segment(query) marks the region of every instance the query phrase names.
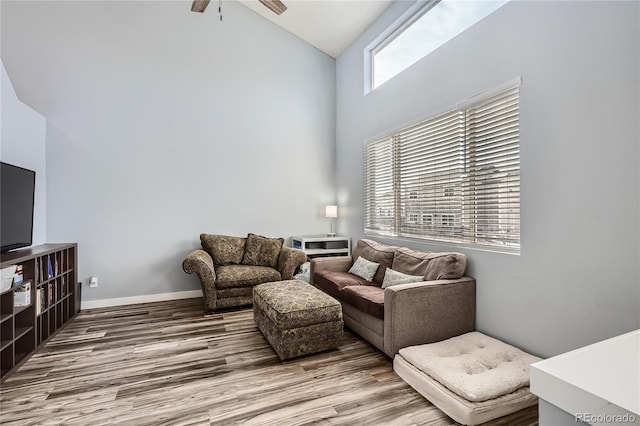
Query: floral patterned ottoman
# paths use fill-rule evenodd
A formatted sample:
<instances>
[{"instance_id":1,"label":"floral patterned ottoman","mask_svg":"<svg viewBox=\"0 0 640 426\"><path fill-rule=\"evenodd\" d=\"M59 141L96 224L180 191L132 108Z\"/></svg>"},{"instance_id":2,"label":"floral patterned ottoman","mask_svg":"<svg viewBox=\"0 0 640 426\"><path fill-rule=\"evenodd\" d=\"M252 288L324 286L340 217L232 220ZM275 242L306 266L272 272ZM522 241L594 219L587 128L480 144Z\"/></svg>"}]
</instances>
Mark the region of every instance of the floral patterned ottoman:
<instances>
[{"instance_id":1,"label":"floral patterned ottoman","mask_svg":"<svg viewBox=\"0 0 640 426\"><path fill-rule=\"evenodd\" d=\"M254 287L253 292L253 301L254 319L259 329L282 360L336 348L340 345L343 331L342 311L340 303L328 295L309 284L298 280L286 280L261 284Z\"/></svg>"}]
</instances>

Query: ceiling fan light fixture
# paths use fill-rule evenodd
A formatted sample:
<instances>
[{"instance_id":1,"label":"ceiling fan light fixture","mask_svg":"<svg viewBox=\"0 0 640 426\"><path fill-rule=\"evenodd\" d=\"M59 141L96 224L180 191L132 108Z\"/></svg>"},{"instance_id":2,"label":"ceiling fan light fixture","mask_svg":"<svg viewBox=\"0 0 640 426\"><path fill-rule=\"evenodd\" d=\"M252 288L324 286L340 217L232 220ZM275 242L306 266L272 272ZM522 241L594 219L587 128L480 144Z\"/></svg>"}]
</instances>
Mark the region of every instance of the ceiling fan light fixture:
<instances>
[{"instance_id":1,"label":"ceiling fan light fixture","mask_svg":"<svg viewBox=\"0 0 640 426\"><path fill-rule=\"evenodd\" d=\"M210 1L211 0L194 0L192 3L191 12L196 12L203 13L207 7Z\"/></svg>"},{"instance_id":2,"label":"ceiling fan light fixture","mask_svg":"<svg viewBox=\"0 0 640 426\"><path fill-rule=\"evenodd\" d=\"M279 0L259 0L260 2L261 3L278 15L281 15L288 8Z\"/></svg>"}]
</instances>

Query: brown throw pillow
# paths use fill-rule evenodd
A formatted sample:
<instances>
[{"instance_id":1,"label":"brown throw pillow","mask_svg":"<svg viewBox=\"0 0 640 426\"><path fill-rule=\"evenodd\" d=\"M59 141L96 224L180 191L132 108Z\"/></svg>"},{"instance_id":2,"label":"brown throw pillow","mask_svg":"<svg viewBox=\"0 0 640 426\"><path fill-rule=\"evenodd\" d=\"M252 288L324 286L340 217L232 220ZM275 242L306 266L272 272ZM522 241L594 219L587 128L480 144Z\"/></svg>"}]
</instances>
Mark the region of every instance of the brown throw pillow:
<instances>
[{"instance_id":1,"label":"brown throw pillow","mask_svg":"<svg viewBox=\"0 0 640 426\"><path fill-rule=\"evenodd\" d=\"M204 250L212 257L214 264L218 266L234 264L238 264L242 261L245 249L245 238L229 236L208 234L201 234L200 236L201 244Z\"/></svg>"},{"instance_id":2,"label":"brown throw pillow","mask_svg":"<svg viewBox=\"0 0 640 426\"><path fill-rule=\"evenodd\" d=\"M426 280L453 279L458 279L464 275L466 267L466 255L454 252L436 252L428 253L401 247L397 251L394 257L392 269L406 274L415 275L423 275Z\"/></svg>"},{"instance_id":3,"label":"brown throw pillow","mask_svg":"<svg viewBox=\"0 0 640 426\"><path fill-rule=\"evenodd\" d=\"M241 263L245 265L258 266L266 266L274 268L277 268L279 255L284 242L284 238L269 238L250 233L249 232L247 239L244 255Z\"/></svg>"}]
</instances>

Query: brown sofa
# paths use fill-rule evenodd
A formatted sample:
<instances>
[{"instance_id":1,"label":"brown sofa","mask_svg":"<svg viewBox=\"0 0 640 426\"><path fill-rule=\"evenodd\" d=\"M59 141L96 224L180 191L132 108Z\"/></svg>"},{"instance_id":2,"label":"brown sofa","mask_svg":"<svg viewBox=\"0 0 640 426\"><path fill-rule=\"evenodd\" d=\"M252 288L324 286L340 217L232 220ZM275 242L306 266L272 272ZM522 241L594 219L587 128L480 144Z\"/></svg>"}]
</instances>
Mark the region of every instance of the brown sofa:
<instances>
[{"instance_id":1,"label":"brown sofa","mask_svg":"<svg viewBox=\"0 0 640 426\"><path fill-rule=\"evenodd\" d=\"M343 317L345 325L392 358L398 353L399 349L413 345L436 342L474 330L475 322L475 279L463 275L466 268L466 257L459 253L426 253L402 247L390 246L362 238L358 243L351 256L314 258L311 262L311 280L314 285L337 299L343 307ZM360 256L379 265L371 281L348 272ZM407 274L421 281L393 285L382 288L388 268L397 272L389 272L390 277Z\"/></svg>"},{"instance_id":2,"label":"brown sofa","mask_svg":"<svg viewBox=\"0 0 640 426\"><path fill-rule=\"evenodd\" d=\"M210 314L221 308L251 305L253 301L253 286L263 283L291 279L297 268L306 261L306 255L303 251L283 246L284 240L280 238L268 238L249 233L246 238L230 236L206 234L200 234L202 248L191 252L184 260L182 264L184 272L197 274L202 286L205 314Z\"/></svg>"}]
</instances>

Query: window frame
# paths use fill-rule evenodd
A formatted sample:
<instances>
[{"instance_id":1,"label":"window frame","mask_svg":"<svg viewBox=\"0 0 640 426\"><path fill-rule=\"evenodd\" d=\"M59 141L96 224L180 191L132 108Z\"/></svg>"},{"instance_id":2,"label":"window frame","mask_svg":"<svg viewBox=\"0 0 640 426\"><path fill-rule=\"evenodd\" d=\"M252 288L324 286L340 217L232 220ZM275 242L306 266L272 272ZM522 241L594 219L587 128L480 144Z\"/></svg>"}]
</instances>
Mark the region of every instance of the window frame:
<instances>
[{"instance_id":1,"label":"window frame","mask_svg":"<svg viewBox=\"0 0 640 426\"><path fill-rule=\"evenodd\" d=\"M477 221L477 214L468 212L457 217L448 211L420 211L415 225L423 227L423 233L420 237L407 236L407 225L414 225L405 216L403 225L403 214L408 215L407 211L410 207L405 202L420 202L415 195L416 190L401 185L400 155L396 157L395 153L399 148L398 137L407 130L454 111L472 111L476 107L490 101L493 97L512 90L517 90L517 110L519 111L521 77L517 77L493 89L459 102L441 111L401 125L365 140L363 144L363 182L364 234L395 239L405 239L415 241L427 241L439 244L492 251L511 254L520 254L522 244L521 207L520 147L521 145L519 112L517 121L517 206L516 221L514 227L517 231L517 244L505 242L499 244L499 232L492 235L494 242L482 241L486 236L486 230L480 231L476 224L465 229L461 221L472 217ZM371 186L369 182L368 171L371 166L368 160L368 144L383 144L389 143L393 158L390 162L391 171L385 171L386 175L392 176L392 181L387 191L392 189L391 202L386 201L393 207L385 209L390 229L380 228L381 223L374 219L382 217L376 214L376 199L371 199ZM458 190L445 186L440 190L443 199L460 196L459 191L462 187L462 198L460 202L463 207L468 206L469 200L478 195L478 188L474 187L473 192L466 193L472 180L467 177ZM474 160L466 153L469 142L466 128L468 124L465 117L465 156L464 160L465 166ZM438 227L442 228L444 222L448 222L449 235L443 234L434 236ZM510 210L506 223L510 223L514 214ZM458 238L453 236L459 226L461 233ZM511 191L511 184L506 184L506 189ZM501 199L498 195L495 199L500 204ZM471 233L475 241L469 241ZM431 235L425 236L432 227ZM430 220L425 221L426 216L430 216ZM402 190L408 194L403 197ZM449 213L452 217L445 218ZM474 180L479 175L474 174Z\"/></svg>"}]
</instances>

